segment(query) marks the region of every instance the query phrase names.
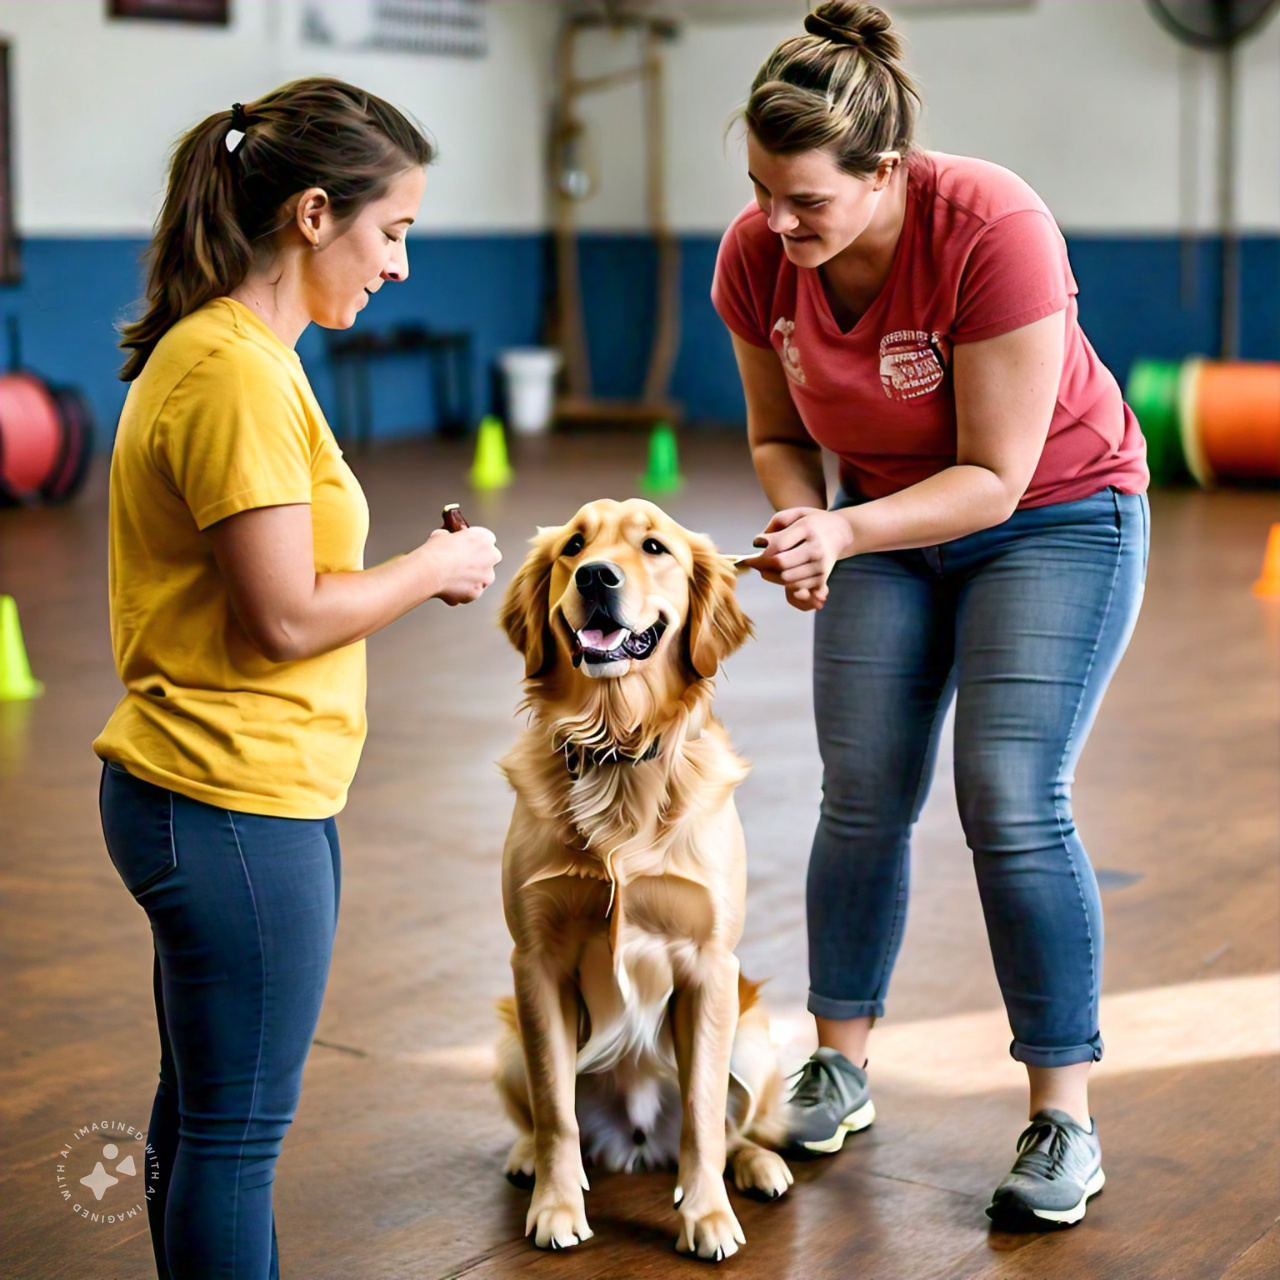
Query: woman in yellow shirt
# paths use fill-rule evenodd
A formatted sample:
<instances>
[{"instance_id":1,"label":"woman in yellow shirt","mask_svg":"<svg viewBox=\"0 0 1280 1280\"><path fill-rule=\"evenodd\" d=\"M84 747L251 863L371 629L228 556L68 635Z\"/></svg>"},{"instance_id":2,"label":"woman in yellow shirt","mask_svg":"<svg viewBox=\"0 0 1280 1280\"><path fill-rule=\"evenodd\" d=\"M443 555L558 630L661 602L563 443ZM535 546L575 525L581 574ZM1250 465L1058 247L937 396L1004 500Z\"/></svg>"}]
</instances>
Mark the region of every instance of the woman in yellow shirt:
<instances>
[{"instance_id":1,"label":"woman in yellow shirt","mask_svg":"<svg viewBox=\"0 0 1280 1280\"><path fill-rule=\"evenodd\" d=\"M492 583L499 553L489 530L436 531L416 550L370 570L362 567L368 507L316 403L293 346L308 324L347 329L381 285L407 277L406 233L418 210L433 149L418 129L391 105L340 81L309 78L208 118L182 139L174 153L166 199L150 251L146 314L124 329L128 394L115 441L111 473L109 549L112 641L125 695L93 747L102 760L101 811L109 856L152 922L161 1066L148 1136L161 1176L147 1207L159 1276L258 1280L279 1274L271 1202L275 1163L299 1098L303 1066L317 1022L331 955L340 880L335 814L343 807L365 737L365 638L428 599L468 603Z\"/></svg>"}]
</instances>

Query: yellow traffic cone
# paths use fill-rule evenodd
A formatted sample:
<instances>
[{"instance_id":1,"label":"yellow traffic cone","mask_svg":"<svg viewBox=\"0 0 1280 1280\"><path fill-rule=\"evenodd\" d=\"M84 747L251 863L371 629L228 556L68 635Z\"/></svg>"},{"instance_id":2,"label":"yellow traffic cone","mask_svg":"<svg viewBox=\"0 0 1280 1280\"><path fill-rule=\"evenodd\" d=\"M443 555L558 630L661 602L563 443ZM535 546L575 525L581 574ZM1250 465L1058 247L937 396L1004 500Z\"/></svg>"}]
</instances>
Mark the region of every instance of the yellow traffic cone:
<instances>
[{"instance_id":1,"label":"yellow traffic cone","mask_svg":"<svg viewBox=\"0 0 1280 1280\"><path fill-rule=\"evenodd\" d=\"M1252 592L1259 599L1280 600L1280 523L1273 523L1269 533L1261 576L1253 585Z\"/></svg>"},{"instance_id":2,"label":"yellow traffic cone","mask_svg":"<svg viewBox=\"0 0 1280 1280\"><path fill-rule=\"evenodd\" d=\"M27 700L41 696L44 686L32 676L23 641L15 599L7 595L0 595L0 700L11 701Z\"/></svg>"},{"instance_id":3,"label":"yellow traffic cone","mask_svg":"<svg viewBox=\"0 0 1280 1280\"><path fill-rule=\"evenodd\" d=\"M504 487L510 483L514 475L509 463L505 438L502 425L498 418L488 415L483 418L479 427L475 457L470 472L471 483L478 490L490 490Z\"/></svg>"}]
</instances>

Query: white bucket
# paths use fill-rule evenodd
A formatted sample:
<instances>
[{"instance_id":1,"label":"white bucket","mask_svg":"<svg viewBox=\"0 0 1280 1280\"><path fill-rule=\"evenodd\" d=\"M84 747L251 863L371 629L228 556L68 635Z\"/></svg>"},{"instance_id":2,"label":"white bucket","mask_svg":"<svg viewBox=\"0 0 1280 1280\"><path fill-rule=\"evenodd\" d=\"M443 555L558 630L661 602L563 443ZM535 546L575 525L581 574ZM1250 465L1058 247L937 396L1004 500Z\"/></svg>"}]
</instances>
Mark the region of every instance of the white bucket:
<instances>
[{"instance_id":1,"label":"white bucket","mask_svg":"<svg viewBox=\"0 0 1280 1280\"><path fill-rule=\"evenodd\" d=\"M516 433L533 434L547 431L553 416L555 378L562 364L562 354L554 348L512 348L501 353L498 362L505 379L507 406L510 426Z\"/></svg>"}]
</instances>

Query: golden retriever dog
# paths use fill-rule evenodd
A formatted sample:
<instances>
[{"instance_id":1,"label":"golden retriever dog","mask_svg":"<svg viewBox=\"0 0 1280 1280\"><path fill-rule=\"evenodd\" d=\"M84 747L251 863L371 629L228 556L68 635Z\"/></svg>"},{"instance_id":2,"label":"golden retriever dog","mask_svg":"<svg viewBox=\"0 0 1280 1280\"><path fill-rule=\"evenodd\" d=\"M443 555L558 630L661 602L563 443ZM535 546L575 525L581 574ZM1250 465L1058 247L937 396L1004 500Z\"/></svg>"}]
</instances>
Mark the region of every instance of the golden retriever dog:
<instances>
[{"instance_id":1,"label":"golden retriever dog","mask_svg":"<svg viewBox=\"0 0 1280 1280\"><path fill-rule=\"evenodd\" d=\"M785 1161L758 1143L780 1142L783 1081L755 986L742 980L734 950L743 928L746 876L744 837L732 793L749 772L711 712L712 680L722 660L750 637L751 626L736 600L733 562L647 501L588 503L566 526L541 530L505 596L501 623L525 660L528 725L502 767L517 794L503 859L504 908L512 938L515 997L505 1008L510 1033L499 1047L498 1088L521 1133L507 1163L511 1181L534 1187L525 1230L541 1248L564 1249L587 1239L584 1160L609 1171L677 1166L678 1250L718 1262L745 1241L725 1188L726 1165L740 1190L775 1199L793 1182Z\"/></svg>"}]
</instances>

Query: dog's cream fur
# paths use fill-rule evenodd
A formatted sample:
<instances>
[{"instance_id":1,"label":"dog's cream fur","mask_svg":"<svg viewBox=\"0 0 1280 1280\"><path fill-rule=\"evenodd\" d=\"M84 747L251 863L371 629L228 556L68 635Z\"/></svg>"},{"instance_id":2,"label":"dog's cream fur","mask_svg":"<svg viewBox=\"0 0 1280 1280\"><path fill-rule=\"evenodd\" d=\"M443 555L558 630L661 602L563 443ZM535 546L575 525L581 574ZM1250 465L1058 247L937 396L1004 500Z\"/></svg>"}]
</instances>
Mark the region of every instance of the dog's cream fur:
<instances>
[{"instance_id":1,"label":"dog's cream fur","mask_svg":"<svg viewBox=\"0 0 1280 1280\"><path fill-rule=\"evenodd\" d=\"M505 1010L511 1033L500 1047L498 1083L508 1110L522 1131L508 1162L509 1177L535 1182L526 1228L540 1247L564 1248L588 1238L583 1157L608 1170L664 1167L678 1160L679 1249L716 1260L731 1255L744 1239L723 1185L727 1160L739 1188L776 1198L792 1183L782 1158L754 1142L780 1140L781 1076L754 986L741 979L734 951L744 923L745 845L732 794L748 772L711 713L712 679L721 661L750 635L750 624L736 601L734 570L705 537L687 532L650 502L591 502L565 527L541 530L507 593L502 617L508 636L525 657L528 726L502 766L517 795L502 864L505 913L514 942L515 999ZM593 608L574 581L580 567L604 562L624 580L614 596L621 635L661 635L643 660L617 650L581 652Z\"/></svg>"}]
</instances>

